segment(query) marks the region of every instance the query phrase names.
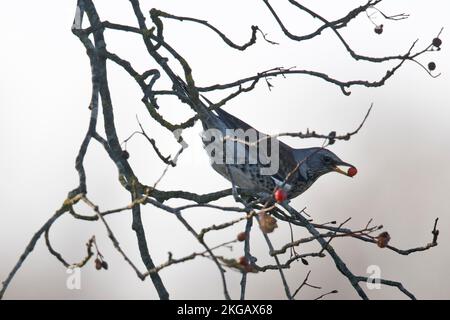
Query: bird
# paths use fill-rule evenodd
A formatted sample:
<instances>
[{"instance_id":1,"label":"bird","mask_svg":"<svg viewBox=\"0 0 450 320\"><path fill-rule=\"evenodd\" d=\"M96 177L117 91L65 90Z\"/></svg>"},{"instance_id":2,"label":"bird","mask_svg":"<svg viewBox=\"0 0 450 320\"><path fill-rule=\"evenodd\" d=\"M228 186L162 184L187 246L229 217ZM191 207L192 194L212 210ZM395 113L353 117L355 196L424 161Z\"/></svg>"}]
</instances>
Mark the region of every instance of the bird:
<instances>
[{"instance_id":1,"label":"bird","mask_svg":"<svg viewBox=\"0 0 450 320\"><path fill-rule=\"evenodd\" d=\"M251 190L261 195L272 195L279 189L283 190L286 200L292 199L300 195L313 185L318 178L328 173L335 172L351 177L355 175L357 171L354 165L343 161L331 151L322 147L300 148L294 148L281 141L254 128L245 122L222 109L219 108L213 111L203 112L204 116L200 117L203 127L202 137L204 146L210 158L212 168L238 188ZM277 168L271 172L264 174L263 169L270 170L268 162L274 158L277 162ZM232 135L238 131L254 133L243 137L247 140L240 139ZM253 148L259 149L265 146L267 153L261 155L258 149L252 152ZM339 167L349 167L349 171L345 171Z\"/></svg>"}]
</instances>

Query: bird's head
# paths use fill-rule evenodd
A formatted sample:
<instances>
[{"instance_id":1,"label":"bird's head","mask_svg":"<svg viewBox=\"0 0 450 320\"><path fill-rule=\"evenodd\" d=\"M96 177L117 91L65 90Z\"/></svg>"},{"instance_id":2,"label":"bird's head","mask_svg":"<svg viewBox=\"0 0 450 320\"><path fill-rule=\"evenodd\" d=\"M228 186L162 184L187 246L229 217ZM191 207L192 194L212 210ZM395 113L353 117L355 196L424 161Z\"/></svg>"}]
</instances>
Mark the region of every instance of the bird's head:
<instances>
[{"instance_id":1,"label":"bird's head","mask_svg":"<svg viewBox=\"0 0 450 320\"><path fill-rule=\"evenodd\" d=\"M300 164L299 169L301 175L308 180L315 180L324 174L331 172L336 172L347 176L352 177L356 174L357 170L354 166L348 163L343 161L337 156L332 152L326 149L322 148L312 148L308 149L303 149L296 157ZM349 167L346 171L341 167Z\"/></svg>"}]
</instances>

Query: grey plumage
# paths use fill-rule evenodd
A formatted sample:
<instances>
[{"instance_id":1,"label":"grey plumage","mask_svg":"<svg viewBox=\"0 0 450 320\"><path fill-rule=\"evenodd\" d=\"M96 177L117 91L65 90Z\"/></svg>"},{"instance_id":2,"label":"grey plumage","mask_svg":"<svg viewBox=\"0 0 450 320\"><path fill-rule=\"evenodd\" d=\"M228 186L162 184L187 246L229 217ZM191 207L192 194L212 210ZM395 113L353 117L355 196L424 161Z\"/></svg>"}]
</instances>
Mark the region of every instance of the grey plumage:
<instances>
[{"instance_id":1,"label":"grey plumage","mask_svg":"<svg viewBox=\"0 0 450 320\"><path fill-rule=\"evenodd\" d=\"M204 130L203 140L206 148L214 139L209 136L205 135L210 128L220 132L225 141L230 138L229 131L239 129L245 131L251 129L256 133L256 137L251 138L244 141L238 139L232 140L230 146L225 146L223 141L215 141L218 147L222 144L223 153L220 157L225 163L216 160L211 162L212 168L230 181L234 182L239 188L251 189L256 192L271 193L281 185L287 193L289 199L296 197L305 191L323 174L334 171L348 175L337 166L353 166L343 161L330 151L323 148L315 148L295 149L282 142L259 131L243 121L223 110L219 109L214 113L208 111L209 119L201 118ZM278 158L278 170L270 175L261 174L261 168L267 166L267 159L256 157L250 151L252 146L260 148L263 143L267 146L267 153ZM245 159L230 159L229 154L235 154L240 149ZM272 150L273 143L278 143L278 150Z\"/></svg>"}]
</instances>

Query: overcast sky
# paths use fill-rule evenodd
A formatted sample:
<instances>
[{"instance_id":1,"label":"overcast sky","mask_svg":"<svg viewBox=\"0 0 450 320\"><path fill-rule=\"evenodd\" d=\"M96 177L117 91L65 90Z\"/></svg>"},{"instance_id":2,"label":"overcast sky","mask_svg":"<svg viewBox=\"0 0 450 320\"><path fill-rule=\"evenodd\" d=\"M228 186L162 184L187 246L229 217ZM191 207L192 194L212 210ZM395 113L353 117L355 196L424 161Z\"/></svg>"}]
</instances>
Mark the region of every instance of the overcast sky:
<instances>
[{"instance_id":1,"label":"overcast sky","mask_svg":"<svg viewBox=\"0 0 450 320\"><path fill-rule=\"evenodd\" d=\"M449 85L450 59L448 30L444 30L442 50L418 58L424 64L434 61L441 76L433 80L417 63L408 63L380 89L354 87L350 96L344 96L337 86L306 76L293 76L271 80L273 87L270 92L263 81L256 89L235 99L224 108L260 130L269 133L314 129L319 132L347 133L358 126L372 102L375 108L361 132L347 142L338 142L329 148L342 159L355 165L360 170L353 180L336 174L324 175L310 190L290 203L297 209L306 207L316 222L351 219L348 226L357 229L363 227L371 217L391 234L391 244L404 249L430 243L433 221L438 216L441 233L438 248L405 257L353 239L336 239L332 244L354 273L364 275L370 265L380 266L382 278L400 281L419 298L450 298L450 281L448 275L450 264L449 184L450 180L450 102ZM0 171L0 279L4 280L34 233L60 206L67 194L79 181L73 164L89 121L90 69L84 47L70 31L77 1L9 1L0 12L1 47L0 54ZM201 86L226 82L274 67L296 67L324 72L338 79L379 79L392 64L372 64L352 60L342 45L330 31L311 41L296 43L285 37L261 0L141 1L145 14L153 7L179 15L191 16L207 20L238 43L247 42L251 25L257 24L277 46L264 42L259 34L256 45L243 52L227 48L213 32L195 24L167 21L165 25L166 40L182 53L191 64L196 83ZM67 290L65 269L48 251L41 240L11 284L5 298L120 298L155 299L157 295L149 280L141 282L113 247L100 223L82 222L65 215L51 229L53 245L71 262L79 262L85 256L85 242L95 233L101 251L110 265L109 271L96 271L91 261L81 272L82 290ZM418 48L426 47L443 26L448 29L449 1L385 0L379 8L390 14L410 13L410 19L395 23L384 21L383 35L374 34L372 25L365 15L353 21L343 35L358 53L375 56L405 53L415 39L419 38ZM170 133L150 118L141 102L140 88L120 68L108 62L109 79L119 137L122 141L137 129L136 114L165 154L174 154L179 148ZM199 136L201 128L198 124L183 134L189 145L176 168L171 168L159 186L163 190L184 190L202 193L229 188L229 183L210 168ZM217 268L210 260L198 259L162 271L161 276L173 298L211 299L224 297ZM150 250L156 264L164 263L170 250L176 258L202 249L173 216L148 206L142 210ZM118 182L116 169L100 145L92 143L85 161L89 195L103 210L128 205L129 198ZM308 271L312 270L310 282L323 290L306 289L298 295L299 299L313 298L336 288L340 293L327 298L358 298L349 282L336 270L332 259L309 259L309 267L300 263L285 272L293 291L300 284ZM129 60L140 73L156 65L145 52L140 38L135 35L108 31L106 37L109 50ZM165 168L143 138L137 137L129 142L130 162L142 183L152 184ZM108 221L130 257L143 271L129 212L108 217ZM285 298L277 272L249 275L248 298ZM312 31L318 22L291 7L287 1L271 1L293 33L303 34ZM137 26L128 0L96 2L101 19ZM194 209L184 215L196 229L238 218L240 214L218 212L210 209ZM338 18L364 1L310 1L302 1L329 19ZM180 122L192 115L192 111L175 99L160 99L161 113L172 122ZM259 263L272 263L259 230L254 228L252 248ZM206 239L212 245L232 239L245 225L241 225L208 235ZM289 226L279 222L280 226L271 236L276 248L290 241ZM393 287L367 291L371 298L405 298ZM238 298L240 273L228 270L227 277L233 298ZM321 146L321 140L282 139L294 147ZM242 244L220 251L221 255L237 258L243 254ZM297 229L294 237L307 236L303 230ZM316 247L305 246L297 250L303 253ZM230 198L222 204L233 204Z\"/></svg>"}]
</instances>

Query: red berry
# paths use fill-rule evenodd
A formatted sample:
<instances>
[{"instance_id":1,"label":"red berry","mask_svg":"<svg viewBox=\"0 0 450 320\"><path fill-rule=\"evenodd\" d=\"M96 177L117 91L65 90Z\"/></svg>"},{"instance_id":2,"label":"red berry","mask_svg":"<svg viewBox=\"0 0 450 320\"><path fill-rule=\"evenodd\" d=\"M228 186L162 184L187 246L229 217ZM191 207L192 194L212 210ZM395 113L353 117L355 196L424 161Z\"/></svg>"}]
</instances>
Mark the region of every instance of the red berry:
<instances>
[{"instance_id":1,"label":"red berry","mask_svg":"<svg viewBox=\"0 0 450 320\"><path fill-rule=\"evenodd\" d=\"M354 167L350 167L347 172L347 175L351 177L355 176L357 173L357 169Z\"/></svg>"},{"instance_id":2,"label":"red berry","mask_svg":"<svg viewBox=\"0 0 450 320\"><path fill-rule=\"evenodd\" d=\"M241 242L244 241L245 241L246 237L246 233L244 232L240 232L237 236L237 240Z\"/></svg>"},{"instance_id":3,"label":"red berry","mask_svg":"<svg viewBox=\"0 0 450 320\"><path fill-rule=\"evenodd\" d=\"M243 256L242 256L238 259L238 263L243 266L245 267L248 266L248 262L246 258Z\"/></svg>"},{"instance_id":4,"label":"red berry","mask_svg":"<svg viewBox=\"0 0 450 320\"><path fill-rule=\"evenodd\" d=\"M287 198L287 193L282 189L277 189L275 192L274 197L277 202L280 203L286 200Z\"/></svg>"},{"instance_id":5,"label":"red berry","mask_svg":"<svg viewBox=\"0 0 450 320\"><path fill-rule=\"evenodd\" d=\"M435 70L436 68L436 64L434 62L430 62L428 65L428 69L431 71Z\"/></svg>"},{"instance_id":6,"label":"red berry","mask_svg":"<svg viewBox=\"0 0 450 320\"><path fill-rule=\"evenodd\" d=\"M441 46L442 42L443 41L439 38L434 38L432 42L433 46L439 48Z\"/></svg>"}]
</instances>

